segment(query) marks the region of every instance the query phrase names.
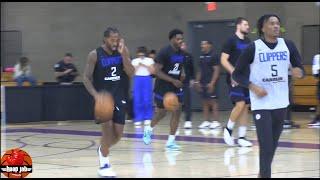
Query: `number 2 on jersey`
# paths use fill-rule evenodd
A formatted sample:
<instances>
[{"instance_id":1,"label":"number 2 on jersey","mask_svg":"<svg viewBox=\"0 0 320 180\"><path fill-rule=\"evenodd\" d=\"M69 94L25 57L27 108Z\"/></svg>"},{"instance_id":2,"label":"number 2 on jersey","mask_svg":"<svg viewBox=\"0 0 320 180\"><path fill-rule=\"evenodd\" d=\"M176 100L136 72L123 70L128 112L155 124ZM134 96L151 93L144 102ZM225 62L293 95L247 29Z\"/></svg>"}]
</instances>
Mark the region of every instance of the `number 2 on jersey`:
<instances>
[{"instance_id":1,"label":"number 2 on jersey","mask_svg":"<svg viewBox=\"0 0 320 180\"><path fill-rule=\"evenodd\" d=\"M115 77L116 76L115 72L116 74L116 67L111 67L112 73L111 71L111 76Z\"/></svg>"},{"instance_id":2,"label":"number 2 on jersey","mask_svg":"<svg viewBox=\"0 0 320 180\"><path fill-rule=\"evenodd\" d=\"M175 63L173 70L174 71L178 71L179 67L179 63Z\"/></svg>"}]
</instances>

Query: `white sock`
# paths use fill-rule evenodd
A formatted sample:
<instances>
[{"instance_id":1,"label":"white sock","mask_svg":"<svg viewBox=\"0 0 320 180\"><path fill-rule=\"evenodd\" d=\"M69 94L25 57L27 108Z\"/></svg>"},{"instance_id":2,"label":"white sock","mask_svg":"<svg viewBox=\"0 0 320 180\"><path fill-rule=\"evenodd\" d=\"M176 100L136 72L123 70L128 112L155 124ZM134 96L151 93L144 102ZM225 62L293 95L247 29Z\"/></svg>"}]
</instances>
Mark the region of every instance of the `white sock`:
<instances>
[{"instance_id":1,"label":"white sock","mask_svg":"<svg viewBox=\"0 0 320 180\"><path fill-rule=\"evenodd\" d=\"M245 137L246 135L246 131L247 127L245 126L240 126L238 130L238 134L239 138L241 137Z\"/></svg>"},{"instance_id":2,"label":"white sock","mask_svg":"<svg viewBox=\"0 0 320 180\"><path fill-rule=\"evenodd\" d=\"M232 130L235 124L235 122L234 122L229 119L227 124L227 128L231 130Z\"/></svg>"},{"instance_id":3,"label":"white sock","mask_svg":"<svg viewBox=\"0 0 320 180\"><path fill-rule=\"evenodd\" d=\"M175 135L169 135L167 143L170 143L174 141L175 139Z\"/></svg>"},{"instance_id":4,"label":"white sock","mask_svg":"<svg viewBox=\"0 0 320 180\"><path fill-rule=\"evenodd\" d=\"M98 152L99 156L100 167L104 167L106 163L107 164L110 164L109 160L109 156L105 156L107 157L103 156L103 155L100 148L102 147L100 145L99 150L99 154Z\"/></svg>"}]
</instances>

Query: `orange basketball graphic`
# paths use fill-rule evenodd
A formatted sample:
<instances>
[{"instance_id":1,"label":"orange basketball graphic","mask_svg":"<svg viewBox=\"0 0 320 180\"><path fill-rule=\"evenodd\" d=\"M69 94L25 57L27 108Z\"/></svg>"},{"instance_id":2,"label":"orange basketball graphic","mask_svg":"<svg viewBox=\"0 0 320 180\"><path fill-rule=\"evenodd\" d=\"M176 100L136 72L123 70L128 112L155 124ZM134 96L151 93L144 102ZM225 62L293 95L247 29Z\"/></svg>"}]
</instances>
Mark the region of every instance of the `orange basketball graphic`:
<instances>
[{"instance_id":1,"label":"orange basketball graphic","mask_svg":"<svg viewBox=\"0 0 320 180\"><path fill-rule=\"evenodd\" d=\"M29 154L26 152L18 148L14 149L12 149L5 152L1 159L1 173L5 175L6 177L11 178L23 178L27 176L28 174L32 172L32 160Z\"/></svg>"}]
</instances>

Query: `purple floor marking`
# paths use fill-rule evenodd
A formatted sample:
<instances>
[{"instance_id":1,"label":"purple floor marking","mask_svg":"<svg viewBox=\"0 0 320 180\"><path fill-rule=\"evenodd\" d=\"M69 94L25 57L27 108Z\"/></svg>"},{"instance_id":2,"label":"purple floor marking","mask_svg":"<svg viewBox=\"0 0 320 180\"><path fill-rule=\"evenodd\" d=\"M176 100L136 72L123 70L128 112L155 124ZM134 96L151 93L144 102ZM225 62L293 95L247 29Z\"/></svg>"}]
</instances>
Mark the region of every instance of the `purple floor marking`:
<instances>
[{"instance_id":1,"label":"purple floor marking","mask_svg":"<svg viewBox=\"0 0 320 180\"><path fill-rule=\"evenodd\" d=\"M7 129L5 133L25 132L45 133L46 134L61 134L78 135L97 136L101 136L101 132L91 131L70 130L50 129L42 129L26 128L24 129ZM213 143L217 143L224 144L224 142L223 138L204 137L186 136L176 136L176 141L193 142ZM278 148L279 147L293 148L312 149L320 149L320 144L311 143L307 143L285 142L279 142ZM142 138L143 134L129 133L124 133L124 137L138 139ZM153 135L153 139L162 140L166 140L168 137L168 135ZM254 145L258 145L258 144L257 140L252 140L252 141Z\"/></svg>"}]
</instances>

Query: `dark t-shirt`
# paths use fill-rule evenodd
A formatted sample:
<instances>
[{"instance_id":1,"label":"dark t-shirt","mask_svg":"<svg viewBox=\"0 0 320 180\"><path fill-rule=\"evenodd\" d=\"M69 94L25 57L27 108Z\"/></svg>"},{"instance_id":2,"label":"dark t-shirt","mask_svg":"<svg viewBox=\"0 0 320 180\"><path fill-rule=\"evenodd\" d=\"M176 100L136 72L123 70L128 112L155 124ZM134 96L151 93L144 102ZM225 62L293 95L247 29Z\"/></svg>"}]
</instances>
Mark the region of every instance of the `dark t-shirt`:
<instances>
[{"instance_id":1,"label":"dark t-shirt","mask_svg":"<svg viewBox=\"0 0 320 180\"><path fill-rule=\"evenodd\" d=\"M77 72L77 70L75 66L73 65L75 64L69 63L64 63L64 61L62 60L60 61L54 65L54 71L57 72L63 72L68 69L73 69L72 71L67 74L57 77L56 80L61 83L62 82L70 82L74 81L74 80L76 76L77 75L72 75L71 73Z\"/></svg>"},{"instance_id":2,"label":"dark t-shirt","mask_svg":"<svg viewBox=\"0 0 320 180\"><path fill-rule=\"evenodd\" d=\"M97 55L97 60L93 74L93 84L96 90L98 91L105 90L111 93L117 102L119 102L119 100L126 100L127 96L126 94L127 88L128 79L123 68L122 55L118 52L113 52L112 54L108 54L102 47L100 47L96 49Z\"/></svg>"},{"instance_id":3,"label":"dark t-shirt","mask_svg":"<svg viewBox=\"0 0 320 180\"><path fill-rule=\"evenodd\" d=\"M216 53L215 55L212 50L207 53L202 53L200 56L198 64L200 69L201 75L200 83L203 85L209 84L212 79L212 76L214 72L214 71L213 67L218 65L220 64L219 57Z\"/></svg>"},{"instance_id":4,"label":"dark t-shirt","mask_svg":"<svg viewBox=\"0 0 320 180\"><path fill-rule=\"evenodd\" d=\"M182 70L185 59L185 55L181 50L175 51L171 45L165 46L167 47L162 48L158 54L155 59L155 62L163 65L162 71L169 76L175 79L179 80L181 76L181 70ZM177 88L171 83L167 81L157 78L156 77L154 92L162 94L164 92L170 91L179 92L179 88Z\"/></svg>"},{"instance_id":5,"label":"dark t-shirt","mask_svg":"<svg viewBox=\"0 0 320 180\"><path fill-rule=\"evenodd\" d=\"M238 82L241 86L246 87L250 86L249 85L250 64L254 61L255 51L255 45L253 41L244 51L240 56L235 67L235 69L232 76L234 80ZM304 66L303 68L301 57L296 47L292 41L288 40L285 39L285 43L290 53L290 62L293 68L294 67L298 67L302 69L304 72ZM277 43L271 43L264 41L266 40L261 39L270 49L274 49L276 47Z\"/></svg>"},{"instance_id":6,"label":"dark t-shirt","mask_svg":"<svg viewBox=\"0 0 320 180\"><path fill-rule=\"evenodd\" d=\"M194 73L193 58L191 54L185 51L184 50L185 58L184 65L183 65L186 77L185 76L184 84L189 84L190 80L193 79L194 79Z\"/></svg>"},{"instance_id":7,"label":"dark t-shirt","mask_svg":"<svg viewBox=\"0 0 320 180\"><path fill-rule=\"evenodd\" d=\"M247 37L243 38L245 39L241 39L236 35L235 34L231 37L230 37L224 45L222 51L223 52L227 54L229 54L229 59L228 59L230 63L234 66L236 65L236 62L241 53L250 43L251 42L249 38Z\"/></svg>"},{"instance_id":8,"label":"dark t-shirt","mask_svg":"<svg viewBox=\"0 0 320 180\"><path fill-rule=\"evenodd\" d=\"M251 42L249 38L245 36L244 39L240 39L235 33L234 35L230 37L224 45L222 49L222 53L223 52L230 55L228 61L234 66L235 66L238 58L243 51L250 43ZM230 86L231 83L230 78L230 74L228 73L226 77L227 82Z\"/></svg>"}]
</instances>

